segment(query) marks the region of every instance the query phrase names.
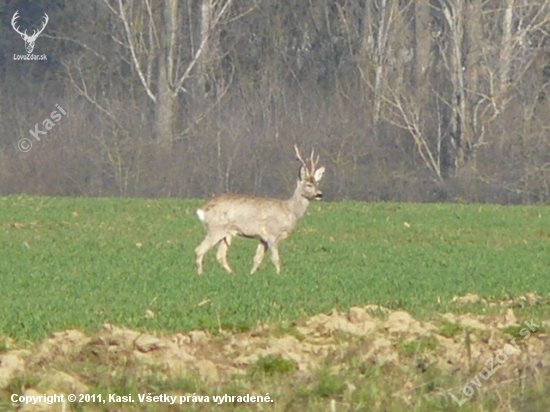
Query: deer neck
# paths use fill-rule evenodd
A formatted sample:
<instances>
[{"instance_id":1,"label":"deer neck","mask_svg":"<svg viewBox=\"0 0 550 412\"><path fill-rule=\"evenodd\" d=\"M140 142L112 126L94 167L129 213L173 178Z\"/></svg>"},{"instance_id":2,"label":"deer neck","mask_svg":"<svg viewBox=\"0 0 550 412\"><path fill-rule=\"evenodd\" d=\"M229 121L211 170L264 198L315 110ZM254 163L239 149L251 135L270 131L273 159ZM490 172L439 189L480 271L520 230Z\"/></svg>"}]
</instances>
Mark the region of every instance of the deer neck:
<instances>
[{"instance_id":1,"label":"deer neck","mask_svg":"<svg viewBox=\"0 0 550 412\"><path fill-rule=\"evenodd\" d=\"M306 211L310 201L301 195L302 189L299 182L291 198L287 200L287 204L289 208L296 218L296 220L300 220L304 215Z\"/></svg>"}]
</instances>

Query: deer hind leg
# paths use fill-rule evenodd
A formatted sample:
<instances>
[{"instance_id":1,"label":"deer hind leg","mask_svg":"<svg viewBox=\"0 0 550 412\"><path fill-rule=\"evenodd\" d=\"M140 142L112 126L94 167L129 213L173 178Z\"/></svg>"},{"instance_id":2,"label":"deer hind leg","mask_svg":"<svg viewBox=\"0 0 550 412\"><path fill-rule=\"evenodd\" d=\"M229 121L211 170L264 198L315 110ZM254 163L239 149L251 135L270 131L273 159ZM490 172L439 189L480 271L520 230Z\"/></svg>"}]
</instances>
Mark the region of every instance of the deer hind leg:
<instances>
[{"instance_id":1,"label":"deer hind leg","mask_svg":"<svg viewBox=\"0 0 550 412\"><path fill-rule=\"evenodd\" d=\"M196 260L195 264L199 275L203 274L203 268L202 261L205 254L221 240L225 237L225 234L215 233L209 233L203 241L195 250L196 256Z\"/></svg>"},{"instance_id":2,"label":"deer hind leg","mask_svg":"<svg viewBox=\"0 0 550 412\"><path fill-rule=\"evenodd\" d=\"M254 274L262 262L266 251L268 247L267 243L266 243L262 240L260 240L260 242L258 246L254 257L252 270L251 270L250 274Z\"/></svg>"},{"instance_id":3,"label":"deer hind leg","mask_svg":"<svg viewBox=\"0 0 550 412\"><path fill-rule=\"evenodd\" d=\"M271 255L271 259L275 267L277 274L280 274L281 267L279 253L278 246L278 242L274 241L276 242L269 243L269 247Z\"/></svg>"},{"instance_id":4,"label":"deer hind leg","mask_svg":"<svg viewBox=\"0 0 550 412\"><path fill-rule=\"evenodd\" d=\"M226 236L219 242L218 247L217 255L216 256L218 261L225 271L229 273L233 273L233 272L227 261L227 252L229 247L231 243L231 236Z\"/></svg>"}]
</instances>

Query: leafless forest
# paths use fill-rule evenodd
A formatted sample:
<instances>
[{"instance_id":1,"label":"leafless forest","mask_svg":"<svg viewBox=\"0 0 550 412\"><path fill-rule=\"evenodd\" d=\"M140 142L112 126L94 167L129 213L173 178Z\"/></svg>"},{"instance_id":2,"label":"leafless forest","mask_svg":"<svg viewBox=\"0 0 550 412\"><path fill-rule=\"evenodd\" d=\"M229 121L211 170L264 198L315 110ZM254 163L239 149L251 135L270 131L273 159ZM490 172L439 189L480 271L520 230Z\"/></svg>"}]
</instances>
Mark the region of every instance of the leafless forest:
<instances>
[{"instance_id":1,"label":"leafless forest","mask_svg":"<svg viewBox=\"0 0 550 412\"><path fill-rule=\"evenodd\" d=\"M41 195L173 197L204 197L226 191L278 196L290 195L299 170L292 145L298 144L306 153L314 145L328 171L322 187L327 199L525 203L547 202L550 198L550 0L170 0L0 1L2 20L0 126L0 194L23 193ZM13 55L26 54L25 44L10 22L18 9L20 31L40 28L46 12L50 21L37 39L33 53L48 56L46 61L17 61ZM68 112L37 140L28 130L41 129L58 105ZM17 143L26 137L33 147L22 153Z\"/></svg>"}]
</instances>

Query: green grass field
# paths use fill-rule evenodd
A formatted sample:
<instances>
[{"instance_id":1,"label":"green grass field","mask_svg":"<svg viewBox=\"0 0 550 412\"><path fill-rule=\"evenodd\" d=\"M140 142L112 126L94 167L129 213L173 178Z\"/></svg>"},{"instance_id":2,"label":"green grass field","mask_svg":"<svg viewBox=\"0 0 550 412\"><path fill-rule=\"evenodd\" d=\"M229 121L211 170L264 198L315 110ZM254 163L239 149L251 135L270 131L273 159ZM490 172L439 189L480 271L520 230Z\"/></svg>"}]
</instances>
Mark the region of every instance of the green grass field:
<instances>
[{"instance_id":1,"label":"green grass field","mask_svg":"<svg viewBox=\"0 0 550 412\"><path fill-rule=\"evenodd\" d=\"M414 316L427 318L449 310L481 311L490 309L473 305L460 309L450 302L453 296L473 292L487 298L503 299L533 292L546 297L550 292L550 208L543 206L521 206L371 203L350 202L313 204L293 234L281 246L283 272L278 277L268 257L255 275L249 275L256 242L236 239L228 255L236 274L227 276L215 261L215 252L211 250L205 261L205 276L196 276L194 265L194 249L206 233L194 212L200 201L171 199L155 200L132 199L44 198L9 196L0 199L1 252L0 267L0 335L35 341L55 331L70 328L94 331L105 323L155 331L183 331L197 328L245 330L260 322L300 319L316 313L373 303L393 309L401 308L410 311ZM518 316L547 316L550 312L546 304L523 309L518 308ZM155 313L153 319L145 316L147 309Z\"/></svg>"}]
</instances>

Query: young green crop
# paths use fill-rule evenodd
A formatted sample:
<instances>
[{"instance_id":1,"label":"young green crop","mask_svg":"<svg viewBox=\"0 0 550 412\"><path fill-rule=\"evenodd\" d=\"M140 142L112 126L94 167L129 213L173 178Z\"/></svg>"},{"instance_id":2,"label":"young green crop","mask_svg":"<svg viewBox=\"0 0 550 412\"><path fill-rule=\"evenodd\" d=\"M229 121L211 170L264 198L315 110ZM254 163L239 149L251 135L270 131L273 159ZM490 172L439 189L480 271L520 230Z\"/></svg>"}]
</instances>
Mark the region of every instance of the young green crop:
<instances>
[{"instance_id":1,"label":"young green crop","mask_svg":"<svg viewBox=\"0 0 550 412\"><path fill-rule=\"evenodd\" d=\"M204 230L194 213L201 201L172 199L152 200L135 199L49 198L10 196L0 199L0 251L0 273L2 297L0 301L0 334L20 339L40 339L54 331L70 328L94 330L106 322L133 328L167 331L180 331L198 328L244 330L259 322L296 320L316 313L374 303L393 309L402 308L419 317L431 317L444 311L461 309L450 302L453 296L476 293L486 298L502 299L532 292L546 297L550 292L550 208L543 206L521 206L371 203L351 202L313 204L293 234L281 245L284 264L281 276L266 261L255 275L248 274L256 243L238 238L228 255L236 274L228 275L216 264L214 253L205 258L206 273L202 277L195 274L193 250L204 236ZM539 305L518 310L518 316L539 317L549 313L548 305ZM470 305L467 309L481 312L495 310L484 305Z\"/></svg>"}]
</instances>

